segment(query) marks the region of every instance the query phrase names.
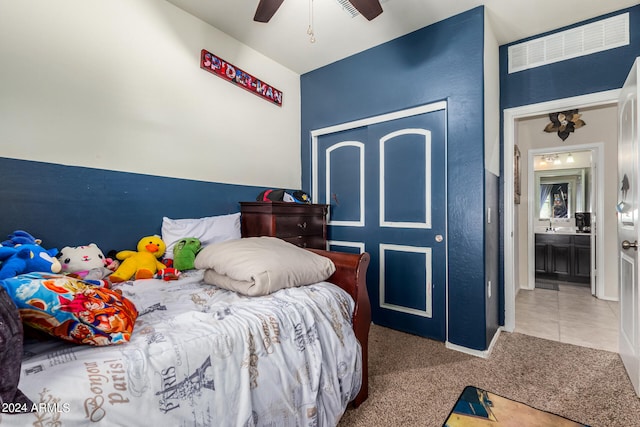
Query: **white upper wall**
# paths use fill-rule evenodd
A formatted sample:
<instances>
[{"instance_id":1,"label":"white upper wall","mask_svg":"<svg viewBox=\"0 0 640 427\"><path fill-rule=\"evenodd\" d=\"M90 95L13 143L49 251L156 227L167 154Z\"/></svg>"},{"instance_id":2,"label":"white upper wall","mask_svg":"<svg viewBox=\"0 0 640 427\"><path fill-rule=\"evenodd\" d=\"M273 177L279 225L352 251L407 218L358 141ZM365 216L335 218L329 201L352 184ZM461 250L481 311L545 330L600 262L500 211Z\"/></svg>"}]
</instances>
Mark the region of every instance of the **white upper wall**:
<instances>
[{"instance_id":1,"label":"white upper wall","mask_svg":"<svg viewBox=\"0 0 640 427\"><path fill-rule=\"evenodd\" d=\"M215 182L297 189L301 184L300 137L300 76L165 1L151 0L111 0L93 1L71 0L0 0L0 157L4 157ZM279 107L200 68L200 51L206 49L283 92L283 106Z\"/></svg>"}]
</instances>

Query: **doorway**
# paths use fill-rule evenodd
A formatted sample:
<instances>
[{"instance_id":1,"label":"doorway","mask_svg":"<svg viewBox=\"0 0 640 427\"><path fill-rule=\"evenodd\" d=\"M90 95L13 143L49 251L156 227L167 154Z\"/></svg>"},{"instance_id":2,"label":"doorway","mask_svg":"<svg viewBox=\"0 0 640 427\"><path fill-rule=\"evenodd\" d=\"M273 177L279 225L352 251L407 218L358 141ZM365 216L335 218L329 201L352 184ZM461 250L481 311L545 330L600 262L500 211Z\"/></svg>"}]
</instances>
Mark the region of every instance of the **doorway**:
<instances>
[{"instance_id":1,"label":"doorway","mask_svg":"<svg viewBox=\"0 0 640 427\"><path fill-rule=\"evenodd\" d=\"M604 250L597 245L602 239L597 236L605 231L597 226L596 219L603 215L603 175L597 172L603 171L604 143L595 143L548 148L534 148L528 150L527 172L528 194L527 234L528 250L526 287L521 283L520 288L530 290L550 283L550 289L556 289L559 283L588 286L592 295L604 294L597 282L604 276L605 265L601 266L601 275L598 271L598 252ZM522 256L519 262L523 263Z\"/></svg>"},{"instance_id":2,"label":"doorway","mask_svg":"<svg viewBox=\"0 0 640 427\"><path fill-rule=\"evenodd\" d=\"M525 219L528 223L526 242L528 257L520 257L520 266L528 265L526 273L519 276L527 286L521 286L516 298L516 332L565 343L614 352L618 349L618 302L596 297L596 281L599 274L604 277L607 269L612 270L616 267L610 264L597 269L596 258L597 251L596 242L605 240L602 235L606 230L593 228L591 218L602 215L603 185L598 183L598 171L603 169L604 143L573 145L565 145L561 147L528 149L527 175L528 212ZM602 108L584 109L585 115L594 126L598 124L593 114L598 113L606 120L615 121L616 107L607 107L613 112L608 116L602 113ZM521 133L531 130L525 126ZM541 121L534 121L536 129ZM591 135L577 139L588 139ZM606 127L613 128L614 122Z\"/></svg>"},{"instance_id":3,"label":"doorway","mask_svg":"<svg viewBox=\"0 0 640 427\"><path fill-rule=\"evenodd\" d=\"M504 110L504 134L503 157L504 195L504 268L505 330L513 333L515 326L516 296L520 288L527 287L528 283L524 287L519 277L519 268L517 244L519 238L516 212L519 206L513 203L515 190L514 150L518 142L518 121L527 118L544 115L554 111L562 111L577 108L581 109L600 106L610 106L617 104L618 90L603 92L508 109ZM604 267L603 256L604 250L603 239L598 239L597 247L596 266ZM604 214L597 214L595 221L596 230L604 230ZM596 294L602 297L603 287L602 282L604 278L600 276L596 278ZM597 174L604 176L604 167L597 169ZM530 230L524 236L528 236L534 233Z\"/></svg>"}]
</instances>

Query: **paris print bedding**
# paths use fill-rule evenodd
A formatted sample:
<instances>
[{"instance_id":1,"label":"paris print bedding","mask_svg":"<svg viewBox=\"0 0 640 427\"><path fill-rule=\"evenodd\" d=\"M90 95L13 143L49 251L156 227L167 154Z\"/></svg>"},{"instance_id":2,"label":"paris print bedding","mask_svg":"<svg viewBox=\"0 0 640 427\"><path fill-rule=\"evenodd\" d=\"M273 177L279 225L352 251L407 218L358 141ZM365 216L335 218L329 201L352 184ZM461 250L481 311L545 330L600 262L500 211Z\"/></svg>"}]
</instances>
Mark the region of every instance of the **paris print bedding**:
<instances>
[{"instance_id":1,"label":"paris print bedding","mask_svg":"<svg viewBox=\"0 0 640 427\"><path fill-rule=\"evenodd\" d=\"M121 345L98 347L55 341L26 341L19 388L35 403L32 413L16 415L0 414L0 426L142 425L201 426L311 426L336 425L350 400L356 396L361 384L361 351L351 326L353 300L337 286L326 282L295 288L284 289L264 297L246 297L202 282L202 269L185 273L177 282L151 279L120 283L116 288L137 307L138 315L130 342Z\"/></svg>"}]
</instances>

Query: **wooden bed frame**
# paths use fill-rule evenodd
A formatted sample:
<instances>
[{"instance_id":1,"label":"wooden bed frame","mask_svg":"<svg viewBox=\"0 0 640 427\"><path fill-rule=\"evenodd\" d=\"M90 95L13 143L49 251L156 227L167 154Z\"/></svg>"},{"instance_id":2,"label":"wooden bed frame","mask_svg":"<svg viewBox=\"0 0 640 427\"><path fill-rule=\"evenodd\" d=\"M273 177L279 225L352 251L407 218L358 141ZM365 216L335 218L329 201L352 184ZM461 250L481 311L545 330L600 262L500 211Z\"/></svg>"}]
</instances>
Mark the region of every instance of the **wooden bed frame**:
<instances>
[{"instance_id":1,"label":"wooden bed frame","mask_svg":"<svg viewBox=\"0 0 640 427\"><path fill-rule=\"evenodd\" d=\"M357 254L311 249L307 249L313 252L331 259L335 265L336 271L327 281L336 284L349 293L355 301L355 308L353 316L353 328L356 336L362 347L362 384L359 393L351 403L352 407L357 407L367 399L368 395L368 337L371 321L371 309L366 284L366 273L371 258L368 253Z\"/></svg>"}]
</instances>

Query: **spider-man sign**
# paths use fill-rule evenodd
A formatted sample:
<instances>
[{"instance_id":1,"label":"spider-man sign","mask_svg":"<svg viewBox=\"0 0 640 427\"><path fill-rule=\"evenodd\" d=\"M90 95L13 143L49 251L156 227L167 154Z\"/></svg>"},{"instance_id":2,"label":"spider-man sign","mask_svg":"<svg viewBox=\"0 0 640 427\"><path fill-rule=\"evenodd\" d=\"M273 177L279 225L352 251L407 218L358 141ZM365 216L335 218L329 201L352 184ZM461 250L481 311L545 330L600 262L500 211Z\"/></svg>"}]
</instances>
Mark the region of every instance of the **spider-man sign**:
<instances>
[{"instance_id":1,"label":"spider-man sign","mask_svg":"<svg viewBox=\"0 0 640 427\"><path fill-rule=\"evenodd\" d=\"M282 106L283 93L270 85L251 75L204 49L201 52L201 68L237 85L279 106Z\"/></svg>"}]
</instances>

